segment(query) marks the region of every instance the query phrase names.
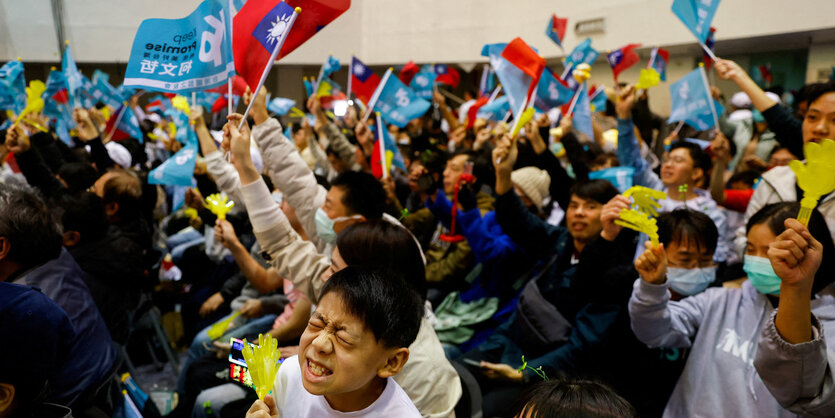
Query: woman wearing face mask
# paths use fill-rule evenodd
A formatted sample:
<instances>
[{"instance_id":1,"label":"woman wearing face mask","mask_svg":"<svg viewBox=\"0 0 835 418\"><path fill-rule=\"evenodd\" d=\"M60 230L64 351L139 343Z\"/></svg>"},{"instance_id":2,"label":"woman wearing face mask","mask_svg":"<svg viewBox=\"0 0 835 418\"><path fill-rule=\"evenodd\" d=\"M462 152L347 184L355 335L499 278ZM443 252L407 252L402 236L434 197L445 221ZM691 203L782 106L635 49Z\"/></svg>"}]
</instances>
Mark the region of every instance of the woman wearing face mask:
<instances>
[{"instance_id":1,"label":"woman wearing face mask","mask_svg":"<svg viewBox=\"0 0 835 418\"><path fill-rule=\"evenodd\" d=\"M769 247L785 229L785 221L798 215L799 203L778 203L766 206L752 216L747 225L748 246L746 250L744 268L749 278L740 289L713 288L679 301L670 301L668 251L647 245L647 250L636 260L635 265L641 277L635 284L629 307L633 330L638 338L649 346L664 347L690 347L691 351L685 368L664 411L664 416L729 416L786 417L795 415L783 408L764 385L753 365L754 354L761 333L778 304L781 280L775 273L767 257ZM832 257L835 250L822 214L814 210L809 226L810 234L823 244L823 263L814 280L812 294L817 293L833 281Z\"/></svg>"}]
</instances>

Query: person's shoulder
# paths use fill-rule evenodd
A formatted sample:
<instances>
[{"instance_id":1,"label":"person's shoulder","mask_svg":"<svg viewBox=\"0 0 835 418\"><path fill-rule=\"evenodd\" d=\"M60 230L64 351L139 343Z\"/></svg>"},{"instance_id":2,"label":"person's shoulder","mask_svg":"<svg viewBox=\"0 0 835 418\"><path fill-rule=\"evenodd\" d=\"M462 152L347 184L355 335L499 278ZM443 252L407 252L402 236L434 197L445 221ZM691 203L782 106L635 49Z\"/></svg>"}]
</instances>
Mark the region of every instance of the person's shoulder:
<instances>
[{"instance_id":1,"label":"person's shoulder","mask_svg":"<svg viewBox=\"0 0 835 418\"><path fill-rule=\"evenodd\" d=\"M795 178L794 172L791 170L789 166L777 166L765 172L762 176L763 179L768 181L773 184L779 185L785 182L788 183L788 182L793 183Z\"/></svg>"},{"instance_id":2,"label":"person's shoulder","mask_svg":"<svg viewBox=\"0 0 835 418\"><path fill-rule=\"evenodd\" d=\"M422 416L412 401L406 393L393 378L388 378L386 393L390 391L390 396L387 397L386 402L379 404L380 410L374 411L375 415L379 413L379 416L416 417L418 418ZM386 395L384 391L384 396Z\"/></svg>"}]
</instances>

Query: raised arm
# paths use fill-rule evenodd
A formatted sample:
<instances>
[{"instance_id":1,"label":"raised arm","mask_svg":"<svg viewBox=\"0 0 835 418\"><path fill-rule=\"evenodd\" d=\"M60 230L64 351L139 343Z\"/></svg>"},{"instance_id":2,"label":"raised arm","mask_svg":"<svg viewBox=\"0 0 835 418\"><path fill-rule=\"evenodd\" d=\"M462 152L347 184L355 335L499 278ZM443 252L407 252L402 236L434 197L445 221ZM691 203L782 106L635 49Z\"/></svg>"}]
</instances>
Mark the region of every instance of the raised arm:
<instances>
[{"instance_id":1,"label":"raised arm","mask_svg":"<svg viewBox=\"0 0 835 418\"><path fill-rule=\"evenodd\" d=\"M632 121L632 109L635 99L634 86L627 86L621 90L616 105L618 137L618 158L622 166L634 168L633 181L636 185L640 185L659 190L663 189L663 184L657 174L652 171L650 165L641 155L639 143L635 135L634 125Z\"/></svg>"}]
</instances>

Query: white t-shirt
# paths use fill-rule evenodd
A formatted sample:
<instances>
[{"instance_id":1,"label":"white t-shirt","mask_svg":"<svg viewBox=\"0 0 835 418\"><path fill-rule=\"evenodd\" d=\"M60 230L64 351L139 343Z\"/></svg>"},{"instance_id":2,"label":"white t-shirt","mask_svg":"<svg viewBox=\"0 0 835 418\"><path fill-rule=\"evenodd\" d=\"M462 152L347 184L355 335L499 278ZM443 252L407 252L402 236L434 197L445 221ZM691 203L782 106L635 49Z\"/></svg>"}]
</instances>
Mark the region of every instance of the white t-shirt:
<instances>
[{"instance_id":1,"label":"white t-shirt","mask_svg":"<svg viewBox=\"0 0 835 418\"><path fill-rule=\"evenodd\" d=\"M391 378L387 378L385 389L378 399L363 410L350 412L341 412L333 409L324 397L310 394L303 386L298 355L285 359L276 377L273 393L277 408L283 418L310 417L411 417L420 418L421 415L403 389Z\"/></svg>"}]
</instances>

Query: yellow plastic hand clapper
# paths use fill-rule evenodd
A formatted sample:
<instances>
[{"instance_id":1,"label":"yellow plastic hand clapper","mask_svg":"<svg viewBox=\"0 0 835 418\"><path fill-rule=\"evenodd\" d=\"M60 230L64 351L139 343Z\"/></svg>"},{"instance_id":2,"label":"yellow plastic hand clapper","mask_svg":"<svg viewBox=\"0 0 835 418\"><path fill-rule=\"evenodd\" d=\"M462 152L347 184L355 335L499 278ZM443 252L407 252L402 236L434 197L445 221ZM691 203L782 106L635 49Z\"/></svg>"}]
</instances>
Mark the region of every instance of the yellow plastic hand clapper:
<instances>
[{"instance_id":1,"label":"yellow plastic hand clapper","mask_svg":"<svg viewBox=\"0 0 835 418\"><path fill-rule=\"evenodd\" d=\"M259 334L258 345L253 347L245 343L242 352L259 399L263 400L273 387L274 382L279 366L277 363L280 357L280 351L277 347L277 341L269 335Z\"/></svg>"},{"instance_id":2,"label":"yellow plastic hand clapper","mask_svg":"<svg viewBox=\"0 0 835 418\"><path fill-rule=\"evenodd\" d=\"M804 225L808 225L809 219L813 210L821 197L835 190L835 140L825 139L820 143L809 142L805 144L804 149L806 160L805 164L799 160L791 161L789 166L795 174L799 188L804 192L797 220Z\"/></svg>"},{"instance_id":3,"label":"yellow plastic hand clapper","mask_svg":"<svg viewBox=\"0 0 835 418\"><path fill-rule=\"evenodd\" d=\"M624 196L633 200L633 206L639 211L649 216L656 217L658 216L657 209L661 208L661 204L657 201L668 198L665 192L641 186L634 186L624 191Z\"/></svg>"},{"instance_id":4,"label":"yellow plastic hand clapper","mask_svg":"<svg viewBox=\"0 0 835 418\"><path fill-rule=\"evenodd\" d=\"M234 201L229 201L227 196L216 193L206 197L206 207L221 220L225 220L227 214L235 204Z\"/></svg>"},{"instance_id":5,"label":"yellow plastic hand clapper","mask_svg":"<svg viewBox=\"0 0 835 418\"><path fill-rule=\"evenodd\" d=\"M24 120L27 115L41 112L44 107L44 102L41 96L46 90L45 84L39 80L32 80L26 89L27 97L27 106L23 109L15 122L15 127L19 121ZM43 127L37 126L39 129L43 130Z\"/></svg>"},{"instance_id":6,"label":"yellow plastic hand clapper","mask_svg":"<svg viewBox=\"0 0 835 418\"><path fill-rule=\"evenodd\" d=\"M620 219L615 220L615 224L640 232L642 232L648 235L654 247L659 246L658 228L657 226L656 219L651 217L647 214L633 209L625 209L620 212Z\"/></svg>"},{"instance_id":7,"label":"yellow plastic hand clapper","mask_svg":"<svg viewBox=\"0 0 835 418\"><path fill-rule=\"evenodd\" d=\"M207 331L207 335L213 340L220 338L226 331L231 323L240 315L240 311L236 311L227 318L212 325Z\"/></svg>"}]
</instances>

